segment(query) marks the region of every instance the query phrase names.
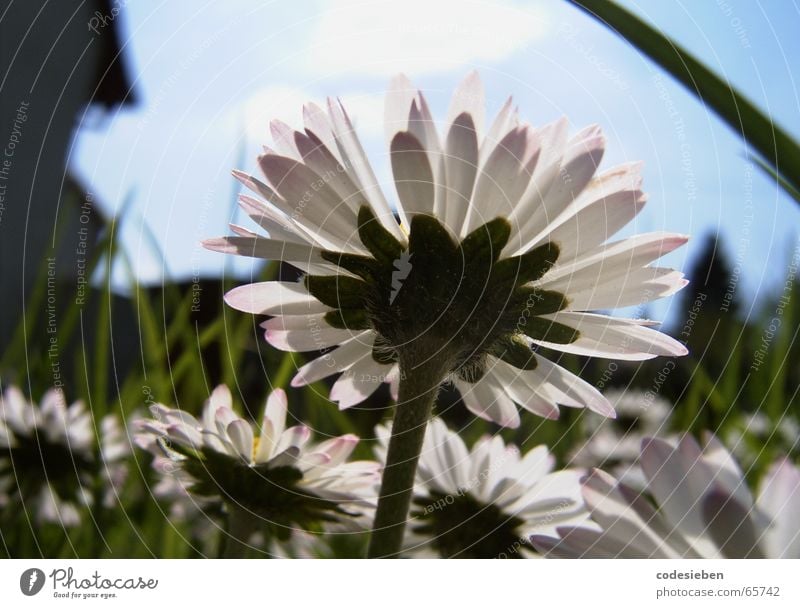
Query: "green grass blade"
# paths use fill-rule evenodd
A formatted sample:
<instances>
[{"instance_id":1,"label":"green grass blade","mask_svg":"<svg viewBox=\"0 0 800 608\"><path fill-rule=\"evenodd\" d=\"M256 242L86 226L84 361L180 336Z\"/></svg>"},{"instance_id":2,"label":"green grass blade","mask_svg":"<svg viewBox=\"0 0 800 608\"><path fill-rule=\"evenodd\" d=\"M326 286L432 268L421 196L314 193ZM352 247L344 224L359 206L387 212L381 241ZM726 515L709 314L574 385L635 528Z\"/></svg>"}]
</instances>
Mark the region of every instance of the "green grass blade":
<instances>
[{"instance_id":1,"label":"green grass blade","mask_svg":"<svg viewBox=\"0 0 800 608\"><path fill-rule=\"evenodd\" d=\"M612 29L668 72L714 111L751 146L781 178L778 183L791 185L794 191L800 190L800 147L787 133L728 82L724 80L664 34L624 8L608 0L568 0Z\"/></svg>"}]
</instances>

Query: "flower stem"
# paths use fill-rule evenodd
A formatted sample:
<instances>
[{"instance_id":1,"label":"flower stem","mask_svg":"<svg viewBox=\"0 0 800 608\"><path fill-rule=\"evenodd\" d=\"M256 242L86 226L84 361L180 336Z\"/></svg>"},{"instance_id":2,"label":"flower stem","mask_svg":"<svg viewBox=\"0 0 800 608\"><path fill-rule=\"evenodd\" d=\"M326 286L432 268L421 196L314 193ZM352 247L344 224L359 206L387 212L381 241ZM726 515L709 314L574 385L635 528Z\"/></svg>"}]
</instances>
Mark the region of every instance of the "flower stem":
<instances>
[{"instance_id":1,"label":"flower stem","mask_svg":"<svg viewBox=\"0 0 800 608\"><path fill-rule=\"evenodd\" d=\"M227 559L236 558L246 558L251 547L250 542L251 536L256 529L256 520L253 515L240 507L229 504L228 507L229 511L227 519L227 524L223 539L223 546L222 557Z\"/></svg>"},{"instance_id":2,"label":"flower stem","mask_svg":"<svg viewBox=\"0 0 800 608\"><path fill-rule=\"evenodd\" d=\"M369 558L388 558L397 557L401 551L404 531L409 511L417 465L422 447L426 428L440 385L445 378L448 367L432 357L416 366L406 363L401 354L400 365L401 376L398 399L394 416L386 463L383 473L380 494L368 552Z\"/></svg>"}]
</instances>

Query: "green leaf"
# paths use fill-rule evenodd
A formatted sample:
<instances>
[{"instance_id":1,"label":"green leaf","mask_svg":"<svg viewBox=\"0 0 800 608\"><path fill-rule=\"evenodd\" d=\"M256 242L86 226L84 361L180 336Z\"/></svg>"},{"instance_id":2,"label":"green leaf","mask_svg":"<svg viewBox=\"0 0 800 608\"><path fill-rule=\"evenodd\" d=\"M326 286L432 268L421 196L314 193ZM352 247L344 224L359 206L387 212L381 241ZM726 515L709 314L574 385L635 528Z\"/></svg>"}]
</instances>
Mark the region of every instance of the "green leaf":
<instances>
[{"instance_id":1,"label":"green leaf","mask_svg":"<svg viewBox=\"0 0 800 608\"><path fill-rule=\"evenodd\" d=\"M763 161L763 159L756 157L754 160L761 169L775 180L777 184L785 190L796 202L800 203L800 190L797 189L782 176L777 173L773 167Z\"/></svg>"},{"instance_id":2,"label":"green leaf","mask_svg":"<svg viewBox=\"0 0 800 608\"><path fill-rule=\"evenodd\" d=\"M728 82L716 74L666 35L624 8L608 0L568 0L612 29L668 72L715 112L735 131L740 134L748 145L753 147L780 178L779 183L791 185L795 191L800 190L800 146L778 125Z\"/></svg>"}]
</instances>

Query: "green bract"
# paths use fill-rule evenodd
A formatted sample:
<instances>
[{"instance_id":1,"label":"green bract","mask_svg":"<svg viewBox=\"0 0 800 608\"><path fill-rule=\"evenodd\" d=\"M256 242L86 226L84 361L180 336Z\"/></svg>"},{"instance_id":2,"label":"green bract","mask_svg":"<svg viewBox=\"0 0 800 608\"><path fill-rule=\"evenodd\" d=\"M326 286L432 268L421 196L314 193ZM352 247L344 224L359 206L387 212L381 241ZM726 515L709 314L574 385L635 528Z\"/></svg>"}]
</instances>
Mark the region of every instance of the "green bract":
<instances>
[{"instance_id":1,"label":"green bract","mask_svg":"<svg viewBox=\"0 0 800 608\"><path fill-rule=\"evenodd\" d=\"M372 256L323 252L323 258L356 276L306 276L306 287L319 301L335 309L326 315L326 321L334 327L355 330L373 329L378 334L373 351L373 358L380 363L396 362L403 351L420 352L451 361L451 371L466 381L476 382L485 372L485 354L491 354L521 369L533 369L537 365L526 337L566 345L580 337L577 330L540 317L563 310L569 302L563 294L536 288L532 283L542 277L558 259L559 249L555 243L544 244L521 255L499 259L511 233L510 222L499 217L477 228L458 243L435 217L416 214L411 221L408 248L404 247L376 218L368 206L363 204L358 215L358 235Z\"/></svg>"},{"instance_id":2,"label":"green bract","mask_svg":"<svg viewBox=\"0 0 800 608\"><path fill-rule=\"evenodd\" d=\"M517 517L507 515L495 504L483 504L467 493L452 495L432 492L429 499L417 498L411 513L414 518L413 531L431 538L430 543L444 558L459 558L490 559L505 556L516 558L525 557L518 549L523 537L523 520Z\"/></svg>"},{"instance_id":3,"label":"green bract","mask_svg":"<svg viewBox=\"0 0 800 608\"><path fill-rule=\"evenodd\" d=\"M314 494L302 486L303 471L290 465L251 464L206 447L199 451L173 445L170 447L186 458L180 464L195 480L191 487L192 493L202 497L218 498L261 519L262 524L268 526L279 539L285 540L290 537L292 529L298 527L307 530L316 530L322 522L340 521L340 516L350 514L337 502ZM300 452L295 448L290 448L296 457Z\"/></svg>"}]
</instances>

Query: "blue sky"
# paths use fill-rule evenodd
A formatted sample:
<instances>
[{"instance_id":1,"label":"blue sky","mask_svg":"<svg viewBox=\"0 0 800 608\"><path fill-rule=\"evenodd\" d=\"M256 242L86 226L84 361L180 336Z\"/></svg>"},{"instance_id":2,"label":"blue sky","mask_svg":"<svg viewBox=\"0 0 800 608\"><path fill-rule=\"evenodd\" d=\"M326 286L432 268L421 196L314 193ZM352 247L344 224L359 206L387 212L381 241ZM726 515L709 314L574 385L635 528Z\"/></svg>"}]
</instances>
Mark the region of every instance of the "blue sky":
<instances>
[{"instance_id":1,"label":"blue sky","mask_svg":"<svg viewBox=\"0 0 800 608\"><path fill-rule=\"evenodd\" d=\"M627 233L664 229L693 235L692 243L667 257L668 265L684 269L708 232L721 232L741 280L738 288L748 304L784 282L789 257L796 244L800 209L746 159L744 143L699 102L626 43L570 5L556 0L523 3L451 0L273 2L211 1L206 3L183 1L127 4L121 23L129 66L142 102L138 107L86 121L75 141L70 162L110 215L131 198L120 237L139 278L144 281L232 272L246 276L253 265L200 249L200 239L227 234L239 185L229 176L232 168L254 169L261 143L269 143L269 120L277 117L297 127L303 101L342 96L389 196L394 197L382 127L382 96L391 75L403 70L426 92L436 117L443 119L452 87L471 69L478 68L486 85L489 115L513 94L523 117L537 126L566 114L574 129L599 122L609 139L603 167L631 160L643 160L649 203ZM745 92L789 131L800 137L800 104L797 87L800 76L800 10L794 2L762 3L753 1L659 2L624 3L646 17ZM670 315L669 300L651 310L656 319Z\"/></svg>"}]
</instances>

